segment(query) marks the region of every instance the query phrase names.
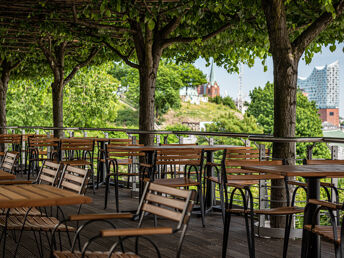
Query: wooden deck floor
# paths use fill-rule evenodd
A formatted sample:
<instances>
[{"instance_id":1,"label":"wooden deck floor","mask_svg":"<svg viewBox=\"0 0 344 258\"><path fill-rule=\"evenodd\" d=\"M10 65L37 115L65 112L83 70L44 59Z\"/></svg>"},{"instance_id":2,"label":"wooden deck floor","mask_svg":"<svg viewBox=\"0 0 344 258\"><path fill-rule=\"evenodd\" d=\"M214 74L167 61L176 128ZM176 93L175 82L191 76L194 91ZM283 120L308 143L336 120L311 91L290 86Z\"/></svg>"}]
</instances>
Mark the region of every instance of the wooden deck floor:
<instances>
[{"instance_id":1,"label":"wooden deck floor","mask_svg":"<svg viewBox=\"0 0 344 258\"><path fill-rule=\"evenodd\" d=\"M195 215L191 219L189 228L183 246L182 257L221 257L221 253L223 224L219 213L214 213L206 216L206 227L202 229L200 218ZM242 217L234 217L232 220L228 251L228 257L248 257L248 253L246 239L245 230ZM256 238L256 256L265 258L270 257L282 257L282 240L276 239L272 239ZM90 190L87 194L93 198L93 203L82 207L81 213L95 213L114 212L114 201L110 200L108 208L105 212L103 208L104 188L97 189L95 196ZM179 234L172 236L161 236L152 238L158 243L163 257L175 257ZM25 232L23 236L17 257L39 257L32 232ZM131 210L136 209L139 200L135 198L130 198L130 193L127 189L120 190L120 206L121 210ZM290 240L289 247L288 257L299 257L301 244L300 240ZM332 245L328 243L322 242L322 257L334 257ZM100 228L100 224L88 228L82 235L84 239L88 238L96 234ZM93 246L93 249L101 250L105 250L112 244L111 240L102 240ZM120 228L127 227L136 227L136 222L129 220L118 220L115 225ZM142 255L145 257L156 257L152 249L144 245L140 245L142 248ZM6 251L7 257L13 257L13 251L15 245L13 241L7 240ZM76 212L76 207L62 207L67 214L72 214ZM43 237L43 243L46 250L45 258L48 256L48 247L47 240ZM146 222L151 225L153 219L148 217ZM159 220L159 225L166 225L165 220ZM133 242L128 242L128 247L133 246Z\"/></svg>"}]
</instances>

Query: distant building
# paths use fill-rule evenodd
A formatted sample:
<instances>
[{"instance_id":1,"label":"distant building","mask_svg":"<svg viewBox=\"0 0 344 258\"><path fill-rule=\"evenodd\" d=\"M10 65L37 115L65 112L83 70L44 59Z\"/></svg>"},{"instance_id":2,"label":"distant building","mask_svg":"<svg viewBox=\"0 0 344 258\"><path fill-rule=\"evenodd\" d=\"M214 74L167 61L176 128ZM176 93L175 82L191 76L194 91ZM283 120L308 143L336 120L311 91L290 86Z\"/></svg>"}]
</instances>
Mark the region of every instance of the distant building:
<instances>
[{"instance_id":1,"label":"distant building","mask_svg":"<svg viewBox=\"0 0 344 258\"><path fill-rule=\"evenodd\" d=\"M202 102L208 102L208 97L211 97L220 96L220 89L216 81L215 80L213 63L212 62L209 78L207 83L202 85L199 85L197 88L187 87L180 89L180 96L183 102L189 102L192 104L199 104Z\"/></svg>"},{"instance_id":2,"label":"distant building","mask_svg":"<svg viewBox=\"0 0 344 258\"><path fill-rule=\"evenodd\" d=\"M212 97L220 96L220 88L216 81L215 82L214 67L214 63L212 62L209 78L207 83L202 85L199 85L197 89L198 94L201 95Z\"/></svg>"},{"instance_id":3,"label":"distant building","mask_svg":"<svg viewBox=\"0 0 344 258\"><path fill-rule=\"evenodd\" d=\"M299 77L298 80L298 85L300 88L308 98L309 100L314 101L319 109L320 117L323 123L326 122L335 126L339 128L339 65L338 61L333 63L325 66L319 67L315 67L313 71L309 77L305 78Z\"/></svg>"}]
</instances>

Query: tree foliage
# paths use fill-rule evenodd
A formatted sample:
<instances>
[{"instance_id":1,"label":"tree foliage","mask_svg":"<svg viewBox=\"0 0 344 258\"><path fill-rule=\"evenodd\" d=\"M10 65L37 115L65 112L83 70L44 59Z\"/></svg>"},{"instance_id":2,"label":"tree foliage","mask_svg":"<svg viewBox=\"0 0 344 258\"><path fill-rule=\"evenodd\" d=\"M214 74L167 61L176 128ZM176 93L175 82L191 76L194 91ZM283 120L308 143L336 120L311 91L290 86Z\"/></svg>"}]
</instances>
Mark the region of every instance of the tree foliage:
<instances>
[{"instance_id":1,"label":"tree foliage","mask_svg":"<svg viewBox=\"0 0 344 258\"><path fill-rule=\"evenodd\" d=\"M265 134L273 134L274 122L274 108L273 104L274 88L273 84L267 83L265 88L257 87L252 91L250 93L251 102L248 107L247 112L250 115L256 118L258 123L263 129ZM296 119L296 137L323 137L321 121L314 101L309 101L307 97L303 95L301 91L298 91L297 96ZM313 150L314 155L323 158L329 158L329 152L327 146L319 143ZM306 151L308 143L297 143L297 154L302 158L306 158Z\"/></svg>"},{"instance_id":2,"label":"tree foliage","mask_svg":"<svg viewBox=\"0 0 344 258\"><path fill-rule=\"evenodd\" d=\"M201 84L206 83L206 76L201 71L190 64L184 64L178 65L174 63L162 62L159 69L156 82L155 101L156 99L156 115L159 117L171 108L180 108L180 103L179 90L183 87L194 87ZM139 87L139 76L137 70L117 63L111 73L115 77L121 82L121 88L127 89L126 96L133 103L138 107L139 105L140 92Z\"/></svg>"},{"instance_id":3,"label":"tree foliage","mask_svg":"<svg viewBox=\"0 0 344 258\"><path fill-rule=\"evenodd\" d=\"M66 126L77 127L104 127L109 126L115 121L117 113L117 98L115 93L120 82L106 72L112 68L112 63L105 63L102 65L85 68L80 71L65 89L65 101L64 110L66 114L64 118L64 122ZM10 81L7 98L8 102L7 110L8 114L8 126L52 126L52 107L51 86L52 78L46 77L29 79L21 78Z\"/></svg>"},{"instance_id":4,"label":"tree foliage","mask_svg":"<svg viewBox=\"0 0 344 258\"><path fill-rule=\"evenodd\" d=\"M231 97L228 96L224 97L219 96L215 96L214 98L209 97L208 99L210 103L211 102L218 104L222 104L227 106L234 110L237 110L237 108L234 101Z\"/></svg>"}]
</instances>

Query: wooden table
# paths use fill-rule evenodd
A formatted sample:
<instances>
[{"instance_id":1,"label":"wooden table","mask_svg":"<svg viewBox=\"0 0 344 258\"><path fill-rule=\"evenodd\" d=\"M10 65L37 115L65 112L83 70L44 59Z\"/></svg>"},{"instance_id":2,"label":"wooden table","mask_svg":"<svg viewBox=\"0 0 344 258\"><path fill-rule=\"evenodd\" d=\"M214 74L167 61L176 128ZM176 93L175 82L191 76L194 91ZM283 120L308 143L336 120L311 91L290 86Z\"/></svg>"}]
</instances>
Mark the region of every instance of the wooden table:
<instances>
[{"instance_id":1,"label":"wooden table","mask_svg":"<svg viewBox=\"0 0 344 258\"><path fill-rule=\"evenodd\" d=\"M320 199L320 178L329 177L344 177L344 165L304 165L300 166L284 165L275 165L273 166L243 166L242 168L247 170L251 170L257 172L276 174L284 176L299 176L305 178L307 182L307 201L310 199ZM301 257L320 257L320 238L314 234L310 232L303 230L302 244ZM308 213L304 215L304 224L312 224L313 213L314 214L317 207L314 205L308 209ZM315 223L319 223L319 216L317 222ZM308 256L304 255L308 252Z\"/></svg>"},{"instance_id":2,"label":"wooden table","mask_svg":"<svg viewBox=\"0 0 344 258\"><path fill-rule=\"evenodd\" d=\"M31 184L25 185L8 185L0 186L0 208L9 208L35 207L58 206L80 204L84 204L92 202L92 199L89 197L81 195L65 190L46 185ZM2 257L5 257L6 235L7 228L5 227L3 231L4 236L3 241L3 253ZM9 213L8 211L6 215L6 220L8 219Z\"/></svg>"},{"instance_id":3,"label":"wooden table","mask_svg":"<svg viewBox=\"0 0 344 258\"><path fill-rule=\"evenodd\" d=\"M2 170L0 170L0 180L13 180L17 177L13 174L9 173Z\"/></svg>"}]
</instances>

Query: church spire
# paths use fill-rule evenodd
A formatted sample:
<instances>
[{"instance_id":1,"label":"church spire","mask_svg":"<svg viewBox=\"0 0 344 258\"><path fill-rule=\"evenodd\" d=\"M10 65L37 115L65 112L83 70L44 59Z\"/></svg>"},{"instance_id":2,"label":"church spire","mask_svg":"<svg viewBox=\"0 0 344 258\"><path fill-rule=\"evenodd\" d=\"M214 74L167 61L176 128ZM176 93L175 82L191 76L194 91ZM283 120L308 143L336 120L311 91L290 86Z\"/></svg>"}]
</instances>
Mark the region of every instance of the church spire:
<instances>
[{"instance_id":1,"label":"church spire","mask_svg":"<svg viewBox=\"0 0 344 258\"><path fill-rule=\"evenodd\" d=\"M214 60L212 60L211 68L209 77L209 81L211 85L214 85L215 80L214 71L214 66L213 68L214 64Z\"/></svg>"}]
</instances>

